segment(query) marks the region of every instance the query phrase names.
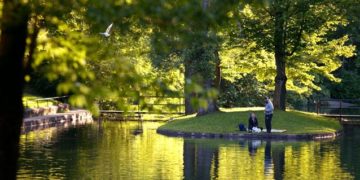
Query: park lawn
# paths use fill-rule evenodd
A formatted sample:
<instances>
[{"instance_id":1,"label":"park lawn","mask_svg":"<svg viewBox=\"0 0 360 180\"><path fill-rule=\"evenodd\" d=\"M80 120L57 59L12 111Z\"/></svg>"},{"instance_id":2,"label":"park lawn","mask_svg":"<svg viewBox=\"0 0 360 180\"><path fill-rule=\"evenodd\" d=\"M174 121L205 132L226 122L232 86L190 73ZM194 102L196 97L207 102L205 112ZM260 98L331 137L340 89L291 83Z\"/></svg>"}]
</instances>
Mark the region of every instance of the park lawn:
<instances>
[{"instance_id":1,"label":"park lawn","mask_svg":"<svg viewBox=\"0 0 360 180\"><path fill-rule=\"evenodd\" d=\"M195 117L195 115L184 116L159 127L159 129L186 132L216 133L239 133L238 126L241 123L247 126L249 114L251 112L255 112L258 118L259 126L265 128L264 115L263 108L232 108L230 109L223 109L219 112L199 117ZM272 125L273 129L284 129L288 131L280 134L295 134L318 133L324 133L335 132L342 129L340 124L337 120L319 116L313 113L309 113L291 110L287 110L286 112L282 111L275 111L273 116Z\"/></svg>"}]
</instances>

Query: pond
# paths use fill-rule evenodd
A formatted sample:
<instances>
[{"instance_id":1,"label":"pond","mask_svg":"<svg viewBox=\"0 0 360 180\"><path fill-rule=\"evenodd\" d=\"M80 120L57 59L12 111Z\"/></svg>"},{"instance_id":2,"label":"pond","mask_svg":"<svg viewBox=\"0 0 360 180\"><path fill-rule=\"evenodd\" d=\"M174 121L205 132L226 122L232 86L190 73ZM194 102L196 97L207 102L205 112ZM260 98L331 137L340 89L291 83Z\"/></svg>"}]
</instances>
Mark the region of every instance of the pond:
<instances>
[{"instance_id":1,"label":"pond","mask_svg":"<svg viewBox=\"0 0 360 180\"><path fill-rule=\"evenodd\" d=\"M103 121L105 122L66 128L53 128L30 132L21 136L21 156L19 160L20 168L18 172L18 179L143 179L167 179L171 180L182 179L323 179L360 179L360 128L345 128L345 135L335 140L323 141L307 141L297 142L246 140L198 139L188 139L168 137L156 133L156 129L162 123L152 122L143 123L141 127L137 122L119 122ZM142 128L142 132L135 131L139 128Z\"/></svg>"}]
</instances>

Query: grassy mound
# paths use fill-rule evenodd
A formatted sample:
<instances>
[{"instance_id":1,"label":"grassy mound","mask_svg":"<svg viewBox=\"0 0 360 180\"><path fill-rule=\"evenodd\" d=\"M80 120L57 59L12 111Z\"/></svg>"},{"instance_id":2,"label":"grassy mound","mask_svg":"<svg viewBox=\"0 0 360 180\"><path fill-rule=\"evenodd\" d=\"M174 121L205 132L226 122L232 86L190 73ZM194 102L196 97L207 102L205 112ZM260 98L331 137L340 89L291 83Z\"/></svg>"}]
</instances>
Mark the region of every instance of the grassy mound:
<instances>
[{"instance_id":1,"label":"grassy mound","mask_svg":"<svg viewBox=\"0 0 360 180\"><path fill-rule=\"evenodd\" d=\"M263 108L233 108L231 109L224 109L220 112L215 113L199 117L195 117L195 115L186 116L170 122L160 127L163 130L169 130L185 132L217 133L239 133L238 124L241 123L247 126L248 122L249 113L254 111L257 116L259 122L259 126L265 128L264 115ZM272 125L273 129L284 129L288 130L284 134L294 134L317 133L324 133L335 132L341 129L341 126L337 120L316 115L316 114L290 110L286 112L282 111L275 111L273 116Z\"/></svg>"}]
</instances>

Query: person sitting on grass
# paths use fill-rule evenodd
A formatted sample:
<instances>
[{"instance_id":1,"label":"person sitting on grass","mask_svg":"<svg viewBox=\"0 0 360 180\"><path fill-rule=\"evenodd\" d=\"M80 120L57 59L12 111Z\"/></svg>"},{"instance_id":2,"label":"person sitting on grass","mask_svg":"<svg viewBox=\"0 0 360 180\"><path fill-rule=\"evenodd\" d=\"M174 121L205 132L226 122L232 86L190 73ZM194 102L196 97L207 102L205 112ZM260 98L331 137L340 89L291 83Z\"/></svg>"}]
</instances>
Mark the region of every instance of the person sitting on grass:
<instances>
[{"instance_id":1,"label":"person sitting on grass","mask_svg":"<svg viewBox=\"0 0 360 180\"><path fill-rule=\"evenodd\" d=\"M249 114L251 115L250 116L248 122L248 130L251 132L253 129L254 128L258 129L258 121L255 113L253 112Z\"/></svg>"}]
</instances>

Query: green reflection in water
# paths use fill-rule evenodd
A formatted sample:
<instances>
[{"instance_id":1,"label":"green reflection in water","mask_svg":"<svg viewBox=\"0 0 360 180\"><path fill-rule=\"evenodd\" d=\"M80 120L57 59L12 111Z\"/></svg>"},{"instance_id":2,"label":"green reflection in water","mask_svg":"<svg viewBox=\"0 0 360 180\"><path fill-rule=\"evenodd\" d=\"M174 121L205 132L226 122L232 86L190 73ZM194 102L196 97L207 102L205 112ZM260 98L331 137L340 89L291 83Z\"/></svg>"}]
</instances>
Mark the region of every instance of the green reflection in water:
<instances>
[{"instance_id":1,"label":"green reflection in water","mask_svg":"<svg viewBox=\"0 0 360 180\"><path fill-rule=\"evenodd\" d=\"M50 130L34 132L22 136L21 141L21 149L20 168L18 178L30 178L39 177L47 179L53 178L57 179L61 178L72 179L157 179L182 179L182 148L183 140L179 138L168 138L164 136L157 135L155 129L161 124L155 123L143 123L143 133L135 136L132 132L138 128L138 123L123 123L103 122L101 125L95 124L68 129L61 132L54 130Z\"/></svg>"},{"instance_id":2,"label":"green reflection in water","mask_svg":"<svg viewBox=\"0 0 360 180\"><path fill-rule=\"evenodd\" d=\"M290 142L245 140L239 141L193 139L172 138L156 134L156 129L162 123L144 123L140 126L137 122L105 122L98 124L94 124L65 129L61 128L55 128L39 131L31 132L21 137L21 148L20 169L18 175L18 179L31 179L35 178L52 179L179 179L354 179L359 178L360 150L356 142L360 140L359 130L355 130L349 135L333 141L319 142ZM144 131L135 131L140 128Z\"/></svg>"}]
</instances>

